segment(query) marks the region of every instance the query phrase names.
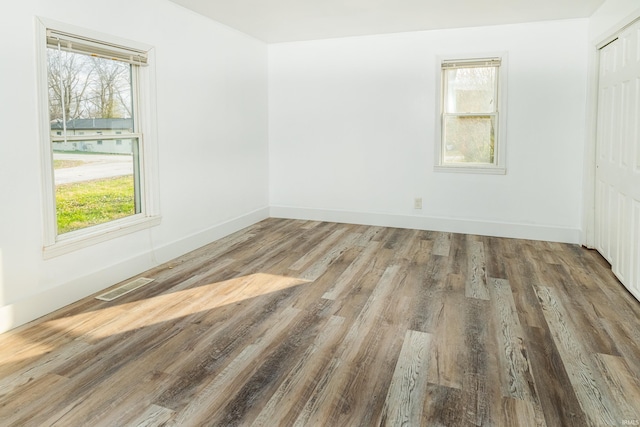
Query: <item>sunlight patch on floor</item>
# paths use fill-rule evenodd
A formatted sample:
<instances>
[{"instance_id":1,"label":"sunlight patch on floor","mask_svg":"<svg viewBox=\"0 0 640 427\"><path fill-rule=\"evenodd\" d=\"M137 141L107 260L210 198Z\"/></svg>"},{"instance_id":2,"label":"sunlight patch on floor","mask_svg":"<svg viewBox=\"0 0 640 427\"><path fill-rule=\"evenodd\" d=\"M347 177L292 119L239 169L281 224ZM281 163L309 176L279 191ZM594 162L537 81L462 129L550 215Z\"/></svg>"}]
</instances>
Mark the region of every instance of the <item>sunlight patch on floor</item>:
<instances>
[{"instance_id":1,"label":"sunlight patch on floor","mask_svg":"<svg viewBox=\"0 0 640 427\"><path fill-rule=\"evenodd\" d=\"M49 352L55 348L53 345L34 341L23 335L24 330L18 331L9 331L4 333L0 338L0 366L7 364L16 363L26 359L37 357ZM4 321L5 316L9 316L12 321L12 313L11 306L3 308L0 312L1 320ZM4 309L8 309L6 314Z\"/></svg>"},{"instance_id":2,"label":"sunlight patch on floor","mask_svg":"<svg viewBox=\"0 0 640 427\"><path fill-rule=\"evenodd\" d=\"M47 326L59 330L67 329L78 337L84 337L93 341L136 329L150 326L175 319L204 312L220 307L308 283L308 280L264 273L257 273L224 281L202 285L195 284L187 289L176 290L150 298L121 304L117 304L107 308L92 311L47 322ZM135 297L135 292L130 295Z\"/></svg>"}]
</instances>

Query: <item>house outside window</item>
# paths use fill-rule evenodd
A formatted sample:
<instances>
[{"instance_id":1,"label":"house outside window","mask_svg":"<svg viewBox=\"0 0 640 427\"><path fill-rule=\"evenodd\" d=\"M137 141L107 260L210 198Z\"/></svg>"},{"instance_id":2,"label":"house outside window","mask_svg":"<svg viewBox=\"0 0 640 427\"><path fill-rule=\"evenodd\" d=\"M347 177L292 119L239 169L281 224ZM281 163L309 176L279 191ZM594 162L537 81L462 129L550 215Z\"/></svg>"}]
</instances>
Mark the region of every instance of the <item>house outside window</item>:
<instances>
[{"instance_id":1,"label":"house outside window","mask_svg":"<svg viewBox=\"0 0 640 427\"><path fill-rule=\"evenodd\" d=\"M46 220L45 227L45 257L54 256L157 224L159 220L155 198L155 151L152 146L154 138L145 134L145 129L152 129L155 118L151 74L147 67L150 47L56 22L39 18L39 25L41 55L40 66L43 117L46 117L46 136L43 140L43 177Z\"/></svg>"},{"instance_id":2,"label":"house outside window","mask_svg":"<svg viewBox=\"0 0 640 427\"><path fill-rule=\"evenodd\" d=\"M436 152L436 171L476 173L487 173L502 174L506 173L505 162L505 149L506 75L503 55L494 57L451 59L439 59L439 85L440 89Z\"/></svg>"}]
</instances>

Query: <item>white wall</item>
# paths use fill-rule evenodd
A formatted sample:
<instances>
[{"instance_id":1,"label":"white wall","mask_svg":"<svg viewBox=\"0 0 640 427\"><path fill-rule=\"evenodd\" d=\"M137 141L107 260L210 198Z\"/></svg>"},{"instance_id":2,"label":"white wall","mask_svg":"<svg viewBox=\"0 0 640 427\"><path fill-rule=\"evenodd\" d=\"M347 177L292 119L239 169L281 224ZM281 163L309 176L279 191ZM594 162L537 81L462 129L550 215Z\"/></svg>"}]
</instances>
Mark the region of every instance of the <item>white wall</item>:
<instances>
[{"instance_id":1,"label":"white wall","mask_svg":"<svg viewBox=\"0 0 640 427\"><path fill-rule=\"evenodd\" d=\"M608 0L591 16L589 24L589 32L590 40L597 42L599 38L610 36L612 31L617 30L623 25L629 24L629 19L634 19L640 16L640 2L637 0Z\"/></svg>"},{"instance_id":2,"label":"white wall","mask_svg":"<svg viewBox=\"0 0 640 427\"><path fill-rule=\"evenodd\" d=\"M269 45L270 204L272 216L323 219L574 242L580 239L587 63L587 19L398 34ZM508 51L507 176L434 173L434 128L436 117L436 55L461 54L481 55L493 51ZM413 210L414 197L423 197L423 210Z\"/></svg>"},{"instance_id":3,"label":"white wall","mask_svg":"<svg viewBox=\"0 0 640 427\"><path fill-rule=\"evenodd\" d=\"M238 229L268 216L267 51L265 44L164 0L113 0L106 2L79 0L24 0L1 3L0 10L1 79L0 126L4 131L0 148L0 331L32 319ZM44 17L156 46L157 103L161 225L46 261L42 258L43 232L36 76L35 16Z\"/></svg>"}]
</instances>

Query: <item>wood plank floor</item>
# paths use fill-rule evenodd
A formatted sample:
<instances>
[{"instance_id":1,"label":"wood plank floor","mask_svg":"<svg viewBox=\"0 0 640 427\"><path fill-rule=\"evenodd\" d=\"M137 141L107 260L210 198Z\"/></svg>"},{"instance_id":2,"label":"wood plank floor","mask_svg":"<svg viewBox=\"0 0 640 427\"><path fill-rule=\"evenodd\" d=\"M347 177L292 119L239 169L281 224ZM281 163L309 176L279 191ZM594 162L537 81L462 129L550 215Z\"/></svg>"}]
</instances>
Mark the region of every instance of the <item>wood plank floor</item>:
<instances>
[{"instance_id":1,"label":"wood plank floor","mask_svg":"<svg viewBox=\"0 0 640 427\"><path fill-rule=\"evenodd\" d=\"M640 305L615 279L605 261L595 252L572 245L424 231L293 220L269 219L140 275L155 281L110 303L87 298L28 325L0 335L0 426L123 426L127 425L223 426L572 426L640 425Z\"/></svg>"}]
</instances>

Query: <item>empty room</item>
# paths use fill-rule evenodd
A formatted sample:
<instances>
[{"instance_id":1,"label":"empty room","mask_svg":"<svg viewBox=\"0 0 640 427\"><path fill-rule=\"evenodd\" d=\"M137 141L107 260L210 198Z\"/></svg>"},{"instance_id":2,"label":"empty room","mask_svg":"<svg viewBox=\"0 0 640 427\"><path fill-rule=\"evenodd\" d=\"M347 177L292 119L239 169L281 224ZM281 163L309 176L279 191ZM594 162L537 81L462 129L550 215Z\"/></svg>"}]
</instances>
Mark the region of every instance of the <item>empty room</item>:
<instances>
[{"instance_id":1,"label":"empty room","mask_svg":"<svg viewBox=\"0 0 640 427\"><path fill-rule=\"evenodd\" d=\"M282 0L6 0L0 6L1 61L0 124L6 135L0 143L0 426L613 426L640 425L640 2L633 0L286 1Z\"/></svg>"}]
</instances>

